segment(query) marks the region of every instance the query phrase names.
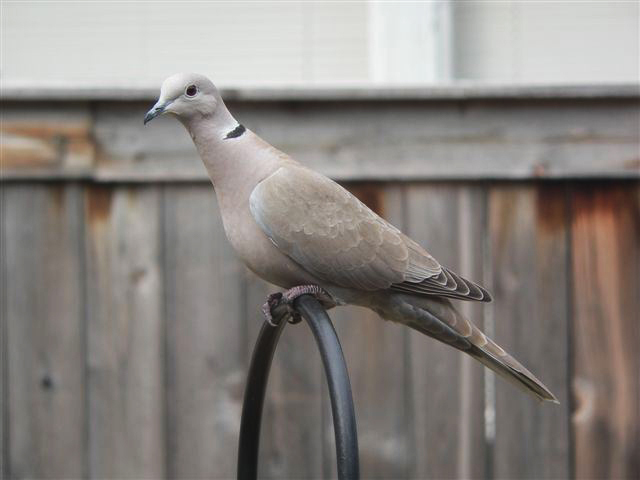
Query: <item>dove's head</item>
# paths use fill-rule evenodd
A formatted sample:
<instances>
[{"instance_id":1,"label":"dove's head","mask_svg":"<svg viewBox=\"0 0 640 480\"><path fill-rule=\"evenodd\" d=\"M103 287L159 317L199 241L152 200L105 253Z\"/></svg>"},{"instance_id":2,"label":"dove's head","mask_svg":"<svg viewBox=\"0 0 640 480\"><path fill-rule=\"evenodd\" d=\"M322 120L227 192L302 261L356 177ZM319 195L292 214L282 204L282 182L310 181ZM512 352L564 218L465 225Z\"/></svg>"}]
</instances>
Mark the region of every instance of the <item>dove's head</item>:
<instances>
[{"instance_id":1,"label":"dove's head","mask_svg":"<svg viewBox=\"0 0 640 480\"><path fill-rule=\"evenodd\" d=\"M145 124L160 115L167 113L175 114L184 124L194 119L213 116L222 100L214 84L205 76L193 73L180 73L167 78L162 84L159 98L155 105L148 111L144 118Z\"/></svg>"}]
</instances>

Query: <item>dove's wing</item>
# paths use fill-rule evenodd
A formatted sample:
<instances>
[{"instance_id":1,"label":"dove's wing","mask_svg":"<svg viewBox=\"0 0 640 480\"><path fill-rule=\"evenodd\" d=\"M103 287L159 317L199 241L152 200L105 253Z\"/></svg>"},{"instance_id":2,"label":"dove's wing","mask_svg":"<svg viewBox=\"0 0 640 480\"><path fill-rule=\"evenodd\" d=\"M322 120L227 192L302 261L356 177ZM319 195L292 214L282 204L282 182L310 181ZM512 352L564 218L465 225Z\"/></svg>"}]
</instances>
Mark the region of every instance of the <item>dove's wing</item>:
<instances>
[{"instance_id":1,"label":"dove's wing","mask_svg":"<svg viewBox=\"0 0 640 480\"><path fill-rule=\"evenodd\" d=\"M490 300L489 294L482 288L443 267L420 246L372 211L349 192L336 183L320 174L296 165L289 165L279 169L256 186L250 196L250 209L257 223L279 249L316 277L334 285L369 291L391 289L418 295L436 295L468 300Z\"/></svg>"}]
</instances>

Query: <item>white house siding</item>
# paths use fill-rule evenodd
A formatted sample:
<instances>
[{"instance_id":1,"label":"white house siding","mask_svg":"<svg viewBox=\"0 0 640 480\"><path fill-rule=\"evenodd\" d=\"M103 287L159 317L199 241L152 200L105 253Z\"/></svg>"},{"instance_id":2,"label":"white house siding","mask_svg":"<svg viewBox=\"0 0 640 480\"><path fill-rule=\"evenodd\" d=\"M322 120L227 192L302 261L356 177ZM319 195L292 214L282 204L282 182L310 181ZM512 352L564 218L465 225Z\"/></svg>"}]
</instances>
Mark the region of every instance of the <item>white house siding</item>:
<instances>
[{"instance_id":1,"label":"white house siding","mask_svg":"<svg viewBox=\"0 0 640 480\"><path fill-rule=\"evenodd\" d=\"M4 85L156 86L165 76L178 71L198 71L209 75L223 86L249 85L404 84L444 83L459 79L527 83L593 83L611 81L638 82L639 37L637 1L464 1L440 0L436 2L270 2L119 2L2 1L0 78Z\"/></svg>"},{"instance_id":2,"label":"white house siding","mask_svg":"<svg viewBox=\"0 0 640 480\"><path fill-rule=\"evenodd\" d=\"M220 84L228 85L265 83L364 82L368 75L367 3L324 3L228 2L190 3L130 2L40 3L32 2L2 3L2 79L9 83L25 82L43 84L67 83L86 85L152 84L172 73L180 71L196 71L208 74Z\"/></svg>"},{"instance_id":3,"label":"white house siding","mask_svg":"<svg viewBox=\"0 0 640 480\"><path fill-rule=\"evenodd\" d=\"M585 82L637 82L639 78L639 1L483 1L479 2L454 2L455 43L455 74L457 78L496 81L521 82L578 83Z\"/></svg>"}]
</instances>

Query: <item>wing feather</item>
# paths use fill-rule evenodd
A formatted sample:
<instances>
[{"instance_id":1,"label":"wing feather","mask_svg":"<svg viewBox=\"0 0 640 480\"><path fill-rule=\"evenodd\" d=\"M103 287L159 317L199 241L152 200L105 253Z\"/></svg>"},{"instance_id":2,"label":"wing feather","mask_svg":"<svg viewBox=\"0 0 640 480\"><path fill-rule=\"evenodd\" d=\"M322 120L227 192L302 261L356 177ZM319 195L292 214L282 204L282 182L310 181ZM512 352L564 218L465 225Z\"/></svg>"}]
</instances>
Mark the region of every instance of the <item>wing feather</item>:
<instances>
[{"instance_id":1,"label":"wing feather","mask_svg":"<svg viewBox=\"0 0 640 480\"><path fill-rule=\"evenodd\" d=\"M282 167L255 187L250 198L250 209L257 223L279 249L315 276L334 285L371 291L389 289L420 295L436 295L469 300L486 300L491 298L484 289L441 266L426 250L376 214L349 192L333 181L315 172L296 165Z\"/></svg>"}]
</instances>

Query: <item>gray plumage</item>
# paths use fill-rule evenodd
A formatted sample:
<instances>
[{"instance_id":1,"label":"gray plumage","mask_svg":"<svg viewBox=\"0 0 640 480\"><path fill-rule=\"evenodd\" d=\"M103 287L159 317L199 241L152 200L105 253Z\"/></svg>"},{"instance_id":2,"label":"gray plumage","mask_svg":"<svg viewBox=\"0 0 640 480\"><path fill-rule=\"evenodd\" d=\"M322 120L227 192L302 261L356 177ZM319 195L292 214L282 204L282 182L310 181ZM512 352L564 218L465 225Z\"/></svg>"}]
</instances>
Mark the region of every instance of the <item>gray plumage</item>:
<instances>
[{"instance_id":1,"label":"gray plumage","mask_svg":"<svg viewBox=\"0 0 640 480\"><path fill-rule=\"evenodd\" d=\"M376 214L344 188L326 177L301 165L237 123L228 111L214 85L204 76L193 74L177 74L163 82L160 98L145 118L145 123L161 113L175 114L190 133L214 185L227 237L238 255L252 271L266 280L288 289L300 285L316 284L330 294L335 305L352 304L368 307L385 319L403 324L467 353L508 380L542 400L557 401L553 394L525 368L457 311L449 299L491 302L491 296L484 288L439 264L426 250Z\"/></svg>"}]
</instances>

